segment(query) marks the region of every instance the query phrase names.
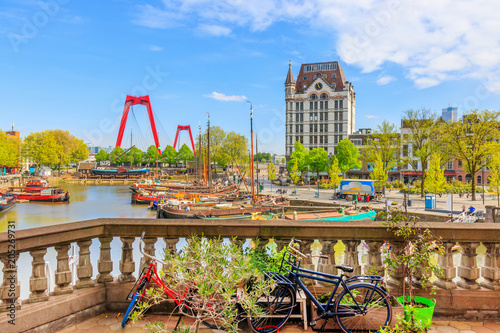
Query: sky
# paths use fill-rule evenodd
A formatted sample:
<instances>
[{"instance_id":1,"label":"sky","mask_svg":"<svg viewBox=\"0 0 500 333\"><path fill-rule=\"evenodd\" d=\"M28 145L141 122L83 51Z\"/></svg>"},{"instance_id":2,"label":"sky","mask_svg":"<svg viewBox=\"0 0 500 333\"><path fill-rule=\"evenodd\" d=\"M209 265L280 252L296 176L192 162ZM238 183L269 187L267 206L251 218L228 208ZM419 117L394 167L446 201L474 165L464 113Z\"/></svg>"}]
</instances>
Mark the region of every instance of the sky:
<instances>
[{"instance_id":1,"label":"sky","mask_svg":"<svg viewBox=\"0 0 500 333\"><path fill-rule=\"evenodd\" d=\"M442 109L449 106L458 107L459 115L473 108L497 110L500 100L500 2L488 0L356 0L232 0L86 1L64 0L33 1L29 0L2 0L0 6L0 129L10 130L12 121L23 137L30 133L47 129L61 128L96 146L110 146L115 144L126 95L149 95L156 119L161 148L173 143L178 125L190 125L196 134L200 125L205 128L209 112L212 125L248 136L250 131L249 117L251 100L254 113L254 130L259 142L259 151L284 154L285 136L284 84L290 60L295 78L302 63L339 61L356 93L356 128L375 128L384 120L399 124L404 110L425 108L440 114ZM154 144L144 106L134 106L125 133L123 147L130 146L130 129L134 134L134 145L143 146ZM187 133L181 132L180 143L188 143Z\"/></svg>"}]
</instances>

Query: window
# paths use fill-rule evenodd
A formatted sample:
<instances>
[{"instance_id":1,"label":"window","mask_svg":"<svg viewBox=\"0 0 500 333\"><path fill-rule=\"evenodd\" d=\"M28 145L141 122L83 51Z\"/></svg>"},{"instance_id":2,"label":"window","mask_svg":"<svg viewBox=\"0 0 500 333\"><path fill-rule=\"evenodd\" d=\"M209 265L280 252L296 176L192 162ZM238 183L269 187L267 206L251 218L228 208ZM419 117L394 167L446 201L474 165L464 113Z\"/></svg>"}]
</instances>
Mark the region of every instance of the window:
<instances>
[{"instance_id":1,"label":"window","mask_svg":"<svg viewBox=\"0 0 500 333\"><path fill-rule=\"evenodd\" d=\"M328 97L329 96L325 93L321 94L320 98L323 99L327 99Z\"/></svg>"},{"instance_id":2,"label":"window","mask_svg":"<svg viewBox=\"0 0 500 333\"><path fill-rule=\"evenodd\" d=\"M314 121L317 121L318 119L318 115L315 111L314 116Z\"/></svg>"},{"instance_id":3,"label":"window","mask_svg":"<svg viewBox=\"0 0 500 333\"><path fill-rule=\"evenodd\" d=\"M332 83L332 88L334 91L336 87L336 83Z\"/></svg>"},{"instance_id":4,"label":"window","mask_svg":"<svg viewBox=\"0 0 500 333\"><path fill-rule=\"evenodd\" d=\"M299 132L299 125L296 125L295 130L296 128L295 132Z\"/></svg>"},{"instance_id":5,"label":"window","mask_svg":"<svg viewBox=\"0 0 500 333\"><path fill-rule=\"evenodd\" d=\"M461 175L459 175L458 178L458 179L461 183L463 179Z\"/></svg>"},{"instance_id":6,"label":"window","mask_svg":"<svg viewBox=\"0 0 500 333\"><path fill-rule=\"evenodd\" d=\"M299 110L300 108L300 103L298 102L296 102L296 110Z\"/></svg>"},{"instance_id":7,"label":"window","mask_svg":"<svg viewBox=\"0 0 500 333\"><path fill-rule=\"evenodd\" d=\"M300 115L300 121L304 121L304 118L302 112Z\"/></svg>"},{"instance_id":8,"label":"window","mask_svg":"<svg viewBox=\"0 0 500 333\"><path fill-rule=\"evenodd\" d=\"M338 119L339 117L338 118L339 113L340 112L334 112L334 120L336 121L340 120Z\"/></svg>"},{"instance_id":9,"label":"window","mask_svg":"<svg viewBox=\"0 0 500 333\"><path fill-rule=\"evenodd\" d=\"M362 139L352 139L350 140L354 145L358 146L362 145Z\"/></svg>"},{"instance_id":10,"label":"window","mask_svg":"<svg viewBox=\"0 0 500 333\"><path fill-rule=\"evenodd\" d=\"M332 74L331 77L331 78L335 79L333 78L336 78L336 74Z\"/></svg>"},{"instance_id":11,"label":"window","mask_svg":"<svg viewBox=\"0 0 500 333\"><path fill-rule=\"evenodd\" d=\"M325 101L324 104L324 109L328 109L328 101Z\"/></svg>"},{"instance_id":12,"label":"window","mask_svg":"<svg viewBox=\"0 0 500 333\"><path fill-rule=\"evenodd\" d=\"M447 164L447 168L448 170L452 170L453 168L453 161L451 160L449 160Z\"/></svg>"},{"instance_id":13,"label":"window","mask_svg":"<svg viewBox=\"0 0 500 333\"><path fill-rule=\"evenodd\" d=\"M294 137L290 136L290 141L289 139L291 145L292 143L293 145L293 138Z\"/></svg>"},{"instance_id":14,"label":"window","mask_svg":"<svg viewBox=\"0 0 500 333\"><path fill-rule=\"evenodd\" d=\"M300 128L300 132L303 133L303 126L301 123Z\"/></svg>"},{"instance_id":15,"label":"window","mask_svg":"<svg viewBox=\"0 0 500 333\"><path fill-rule=\"evenodd\" d=\"M326 73L325 75L324 73L323 78L326 79L327 77Z\"/></svg>"},{"instance_id":16,"label":"window","mask_svg":"<svg viewBox=\"0 0 500 333\"><path fill-rule=\"evenodd\" d=\"M324 124L324 132L328 132L328 124Z\"/></svg>"},{"instance_id":17,"label":"window","mask_svg":"<svg viewBox=\"0 0 500 333\"><path fill-rule=\"evenodd\" d=\"M294 116L296 116L295 119L297 121L299 121L300 117L298 113Z\"/></svg>"},{"instance_id":18,"label":"window","mask_svg":"<svg viewBox=\"0 0 500 333\"><path fill-rule=\"evenodd\" d=\"M303 85L303 89L306 89L307 87L307 85Z\"/></svg>"},{"instance_id":19,"label":"window","mask_svg":"<svg viewBox=\"0 0 500 333\"><path fill-rule=\"evenodd\" d=\"M334 144L337 144L338 142L338 136L336 135L334 135Z\"/></svg>"},{"instance_id":20,"label":"window","mask_svg":"<svg viewBox=\"0 0 500 333\"><path fill-rule=\"evenodd\" d=\"M313 121L313 113L310 113L310 121Z\"/></svg>"},{"instance_id":21,"label":"window","mask_svg":"<svg viewBox=\"0 0 500 333\"><path fill-rule=\"evenodd\" d=\"M339 108L342 109L343 107L343 100L340 100L339 103Z\"/></svg>"},{"instance_id":22,"label":"window","mask_svg":"<svg viewBox=\"0 0 500 333\"><path fill-rule=\"evenodd\" d=\"M462 167L462 160L458 160L458 167Z\"/></svg>"},{"instance_id":23,"label":"window","mask_svg":"<svg viewBox=\"0 0 500 333\"><path fill-rule=\"evenodd\" d=\"M324 115L324 120L327 121L328 119L328 112L325 112Z\"/></svg>"},{"instance_id":24,"label":"window","mask_svg":"<svg viewBox=\"0 0 500 333\"><path fill-rule=\"evenodd\" d=\"M328 142L328 136L324 136L324 143L327 144Z\"/></svg>"},{"instance_id":25,"label":"window","mask_svg":"<svg viewBox=\"0 0 500 333\"><path fill-rule=\"evenodd\" d=\"M307 81L307 76L304 76L303 79L305 81Z\"/></svg>"},{"instance_id":26,"label":"window","mask_svg":"<svg viewBox=\"0 0 500 333\"><path fill-rule=\"evenodd\" d=\"M290 125L289 130L290 133L293 132L293 127L294 126Z\"/></svg>"},{"instance_id":27,"label":"window","mask_svg":"<svg viewBox=\"0 0 500 333\"><path fill-rule=\"evenodd\" d=\"M318 103L316 100L314 103L314 109L318 109Z\"/></svg>"},{"instance_id":28,"label":"window","mask_svg":"<svg viewBox=\"0 0 500 333\"><path fill-rule=\"evenodd\" d=\"M316 94L312 94L310 98L313 100L316 100L317 99L317 95Z\"/></svg>"},{"instance_id":29,"label":"window","mask_svg":"<svg viewBox=\"0 0 500 333\"><path fill-rule=\"evenodd\" d=\"M317 144L318 142L318 136L314 136L314 144Z\"/></svg>"},{"instance_id":30,"label":"window","mask_svg":"<svg viewBox=\"0 0 500 333\"><path fill-rule=\"evenodd\" d=\"M337 109L338 107L338 100L335 100L334 104L334 108Z\"/></svg>"},{"instance_id":31,"label":"window","mask_svg":"<svg viewBox=\"0 0 500 333\"><path fill-rule=\"evenodd\" d=\"M311 100L310 105L310 110L314 109L313 108L313 103Z\"/></svg>"},{"instance_id":32,"label":"window","mask_svg":"<svg viewBox=\"0 0 500 333\"><path fill-rule=\"evenodd\" d=\"M293 102L290 102L289 105L289 109L292 110L293 110Z\"/></svg>"},{"instance_id":33,"label":"window","mask_svg":"<svg viewBox=\"0 0 500 333\"><path fill-rule=\"evenodd\" d=\"M317 133L318 131L318 125L316 124L314 124L314 132Z\"/></svg>"},{"instance_id":34,"label":"window","mask_svg":"<svg viewBox=\"0 0 500 333\"><path fill-rule=\"evenodd\" d=\"M338 132L338 124L334 124L334 132Z\"/></svg>"},{"instance_id":35,"label":"window","mask_svg":"<svg viewBox=\"0 0 500 333\"><path fill-rule=\"evenodd\" d=\"M343 112L339 112L339 121L343 121Z\"/></svg>"},{"instance_id":36,"label":"window","mask_svg":"<svg viewBox=\"0 0 500 333\"><path fill-rule=\"evenodd\" d=\"M323 144L323 136L318 137L320 138L320 142L318 143Z\"/></svg>"},{"instance_id":37,"label":"window","mask_svg":"<svg viewBox=\"0 0 500 333\"><path fill-rule=\"evenodd\" d=\"M482 177L481 176L477 176L477 184L481 184L482 180Z\"/></svg>"},{"instance_id":38,"label":"window","mask_svg":"<svg viewBox=\"0 0 500 333\"><path fill-rule=\"evenodd\" d=\"M320 121L323 121L323 112L320 112Z\"/></svg>"},{"instance_id":39,"label":"window","mask_svg":"<svg viewBox=\"0 0 500 333\"><path fill-rule=\"evenodd\" d=\"M323 124L320 124L320 132L323 132Z\"/></svg>"},{"instance_id":40,"label":"window","mask_svg":"<svg viewBox=\"0 0 500 333\"><path fill-rule=\"evenodd\" d=\"M323 109L323 101L320 101L320 109Z\"/></svg>"},{"instance_id":41,"label":"window","mask_svg":"<svg viewBox=\"0 0 500 333\"><path fill-rule=\"evenodd\" d=\"M311 123L309 126L309 132L313 132L313 126Z\"/></svg>"},{"instance_id":42,"label":"window","mask_svg":"<svg viewBox=\"0 0 500 333\"><path fill-rule=\"evenodd\" d=\"M309 144L312 144L313 142L313 136L309 136ZM310 148L311 150L311 147Z\"/></svg>"}]
</instances>

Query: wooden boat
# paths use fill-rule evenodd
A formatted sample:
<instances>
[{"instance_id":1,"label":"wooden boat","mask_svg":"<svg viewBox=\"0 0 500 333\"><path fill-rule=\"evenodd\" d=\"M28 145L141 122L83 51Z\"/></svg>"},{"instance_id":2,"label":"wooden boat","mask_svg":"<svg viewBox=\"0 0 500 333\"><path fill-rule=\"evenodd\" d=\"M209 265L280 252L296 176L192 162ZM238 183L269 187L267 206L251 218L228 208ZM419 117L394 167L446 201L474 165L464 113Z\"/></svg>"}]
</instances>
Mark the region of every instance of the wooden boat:
<instances>
[{"instance_id":1,"label":"wooden boat","mask_svg":"<svg viewBox=\"0 0 500 333\"><path fill-rule=\"evenodd\" d=\"M42 178L40 179L34 179L26 181L24 188L25 191L40 191L48 188L49 186L49 182Z\"/></svg>"},{"instance_id":2,"label":"wooden boat","mask_svg":"<svg viewBox=\"0 0 500 333\"><path fill-rule=\"evenodd\" d=\"M116 174L123 175L141 175L145 174L150 171L146 168L136 169L128 169L124 168L112 169L102 169L92 168L91 171L94 175L118 175Z\"/></svg>"},{"instance_id":3,"label":"wooden boat","mask_svg":"<svg viewBox=\"0 0 500 333\"><path fill-rule=\"evenodd\" d=\"M207 220L217 220L236 219L251 219L253 215L246 213L242 214L233 215L215 216L207 216L203 215L195 214L195 218Z\"/></svg>"},{"instance_id":4,"label":"wooden boat","mask_svg":"<svg viewBox=\"0 0 500 333\"><path fill-rule=\"evenodd\" d=\"M373 210L366 210L368 211L350 212L342 213L337 211L333 212L324 212L310 213L296 214L296 220L303 221L345 221L368 220L374 220L376 216L376 212ZM285 215L285 219L294 220L294 215L292 214Z\"/></svg>"},{"instance_id":5,"label":"wooden boat","mask_svg":"<svg viewBox=\"0 0 500 333\"><path fill-rule=\"evenodd\" d=\"M11 208L16 204L16 197L14 196L4 196L0 197L0 212L6 211Z\"/></svg>"},{"instance_id":6,"label":"wooden boat","mask_svg":"<svg viewBox=\"0 0 500 333\"><path fill-rule=\"evenodd\" d=\"M41 191L11 191L7 193L14 196L19 200L27 200L31 202L69 202L70 197L70 193L63 190L59 188L48 188Z\"/></svg>"}]
</instances>

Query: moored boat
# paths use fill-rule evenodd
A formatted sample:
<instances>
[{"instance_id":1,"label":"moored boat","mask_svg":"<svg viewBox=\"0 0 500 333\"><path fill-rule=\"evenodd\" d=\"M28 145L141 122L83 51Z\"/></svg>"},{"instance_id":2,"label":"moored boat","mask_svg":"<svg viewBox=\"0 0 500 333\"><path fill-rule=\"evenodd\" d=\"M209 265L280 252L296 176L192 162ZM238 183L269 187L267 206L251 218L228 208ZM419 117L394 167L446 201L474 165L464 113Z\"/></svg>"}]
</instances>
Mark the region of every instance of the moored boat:
<instances>
[{"instance_id":1,"label":"moored boat","mask_svg":"<svg viewBox=\"0 0 500 333\"><path fill-rule=\"evenodd\" d=\"M14 196L1 196L0 199L0 212L6 211L7 210L13 207L16 203L16 197Z\"/></svg>"},{"instance_id":2,"label":"moored boat","mask_svg":"<svg viewBox=\"0 0 500 333\"><path fill-rule=\"evenodd\" d=\"M70 193L63 190L59 188L48 188L41 191L11 191L7 193L14 196L19 200L27 200L31 202L69 202L70 198Z\"/></svg>"},{"instance_id":3,"label":"moored boat","mask_svg":"<svg viewBox=\"0 0 500 333\"><path fill-rule=\"evenodd\" d=\"M27 180L25 185L24 188L25 191L40 191L48 188L49 186L49 182L43 178L39 178L41 179L33 179Z\"/></svg>"},{"instance_id":4,"label":"moored boat","mask_svg":"<svg viewBox=\"0 0 500 333\"><path fill-rule=\"evenodd\" d=\"M301 213L302 214L289 214L285 215L285 219L291 220L306 221L346 221L369 220L374 220L376 216L376 212L373 210L363 210L359 211L354 211L340 212L336 211L332 212Z\"/></svg>"},{"instance_id":5,"label":"moored boat","mask_svg":"<svg viewBox=\"0 0 500 333\"><path fill-rule=\"evenodd\" d=\"M249 213L245 213L243 214L228 215L220 216L208 216L197 214L195 214L195 218L199 219L210 220L218 220L237 219L251 219L252 217L253 216Z\"/></svg>"}]
</instances>

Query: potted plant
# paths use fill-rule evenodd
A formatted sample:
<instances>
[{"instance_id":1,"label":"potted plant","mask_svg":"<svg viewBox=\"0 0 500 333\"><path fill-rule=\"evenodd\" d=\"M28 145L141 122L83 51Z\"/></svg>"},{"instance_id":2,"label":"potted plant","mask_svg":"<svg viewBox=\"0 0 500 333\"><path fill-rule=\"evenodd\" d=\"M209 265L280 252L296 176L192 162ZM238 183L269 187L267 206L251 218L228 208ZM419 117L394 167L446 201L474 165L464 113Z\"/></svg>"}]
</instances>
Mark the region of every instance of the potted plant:
<instances>
[{"instance_id":1,"label":"potted plant","mask_svg":"<svg viewBox=\"0 0 500 333\"><path fill-rule=\"evenodd\" d=\"M391 209L382 224L394 233L397 242L401 242L400 246L394 247L386 256L385 263L391 270L401 270L403 280L401 284L401 296L397 299L405 306L405 316L399 320L397 327L388 329L384 332L411 332L416 333L425 332L429 329L436 300L429 299L415 295L414 291L416 284L433 293L432 285L429 280L433 273L437 276L442 275L442 268L433 262L434 254L444 254L444 249L441 239L433 235L431 231L418 223L416 217L409 217L407 213L397 209Z\"/></svg>"}]
</instances>

